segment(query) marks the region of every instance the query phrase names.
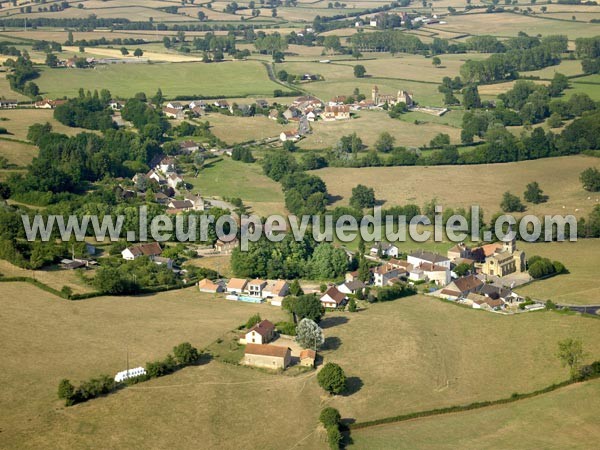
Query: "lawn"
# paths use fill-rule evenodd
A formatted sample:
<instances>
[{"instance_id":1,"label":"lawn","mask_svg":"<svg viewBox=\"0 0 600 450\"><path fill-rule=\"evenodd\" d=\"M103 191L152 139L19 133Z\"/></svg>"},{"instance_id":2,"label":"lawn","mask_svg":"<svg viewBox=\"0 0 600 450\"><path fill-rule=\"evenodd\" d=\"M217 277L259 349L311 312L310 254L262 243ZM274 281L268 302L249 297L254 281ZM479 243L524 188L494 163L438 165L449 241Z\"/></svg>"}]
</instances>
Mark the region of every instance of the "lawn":
<instances>
[{"instance_id":1,"label":"lawn","mask_svg":"<svg viewBox=\"0 0 600 450\"><path fill-rule=\"evenodd\" d=\"M548 202L536 205L526 204L527 208L526 213L538 215L551 214L573 214L578 217L587 215L596 204L599 196L589 195L581 186L578 175L588 167L600 167L600 159L583 156L571 156L501 164L469 166L428 166L406 167L355 168L327 168L313 172L324 180L331 195L342 198L334 204L348 204L351 194L351 189L359 183L374 188L376 198L385 202L384 207L413 203L421 206L435 197L440 205L453 208L479 205L489 217L500 210L499 206L504 192L509 191L522 197L526 185L533 181L538 181L542 189L549 198Z\"/></svg>"},{"instance_id":2,"label":"lawn","mask_svg":"<svg viewBox=\"0 0 600 450\"><path fill-rule=\"evenodd\" d=\"M419 125L415 125L414 121L416 117L411 122L407 120L391 119L386 111L364 111L357 112L355 119L332 122L318 121L311 124L313 134L309 135L298 144L302 149L320 149L333 147L342 136L356 132L364 144L372 148L382 132L386 131L396 138L395 145L400 146L414 147L426 145L439 133L449 134L453 143L459 143L460 137L460 129L450 126L433 122ZM420 120L437 119L437 117L419 113Z\"/></svg>"},{"instance_id":3,"label":"lawn","mask_svg":"<svg viewBox=\"0 0 600 450\"><path fill-rule=\"evenodd\" d=\"M194 192L198 191L204 196L224 198L238 197L242 199L246 205L250 205L254 213L261 214L284 213L283 196L280 185L265 176L262 171L262 167L258 164L248 164L232 160L226 157L219 160L209 160L206 167L199 173L198 178L186 177L186 182L192 184Z\"/></svg>"},{"instance_id":4,"label":"lawn","mask_svg":"<svg viewBox=\"0 0 600 450\"><path fill-rule=\"evenodd\" d=\"M505 448L586 449L595 448L600 437L600 429L595 425L600 406L600 380L595 380L567 387L552 393L506 405L447 415L413 420L406 422L353 431L351 436L353 444L348 447L357 449L376 448L380 450L419 449L454 449L458 447L478 450Z\"/></svg>"},{"instance_id":5,"label":"lawn","mask_svg":"<svg viewBox=\"0 0 600 450\"><path fill-rule=\"evenodd\" d=\"M514 392L529 392L569 378L569 370L561 366L556 354L558 340L570 337L582 339L589 362L600 358L600 328L596 319L548 312L531 313L514 316L503 316L458 306L438 299L418 295L386 303L370 305L367 310L354 314L332 314L322 323L326 337L337 349L324 352L324 360L336 362L343 367L355 391L352 395L335 397L330 404L339 409L343 417L362 421L459 404L508 397Z\"/></svg>"},{"instance_id":6,"label":"lawn","mask_svg":"<svg viewBox=\"0 0 600 450\"><path fill-rule=\"evenodd\" d=\"M172 98L179 95L196 96L225 96L272 95L273 90L282 88L268 79L266 70L258 61L239 61L214 64L195 63L167 64L141 64L98 66L94 69L43 69L40 77L37 81L42 92L49 97L76 96L80 88L94 90L109 89L113 95L128 98L141 91L153 95L160 86L165 96Z\"/></svg>"},{"instance_id":7,"label":"lawn","mask_svg":"<svg viewBox=\"0 0 600 450\"><path fill-rule=\"evenodd\" d=\"M586 239L573 243L547 243L537 244L519 243L520 247L527 252L528 256L538 255L562 262L567 268L569 273L545 280L534 282L519 289L519 293L543 300L550 299L557 303L568 304L600 304L600 287L598 281L600 262L600 239Z\"/></svg>"}]
</instances>

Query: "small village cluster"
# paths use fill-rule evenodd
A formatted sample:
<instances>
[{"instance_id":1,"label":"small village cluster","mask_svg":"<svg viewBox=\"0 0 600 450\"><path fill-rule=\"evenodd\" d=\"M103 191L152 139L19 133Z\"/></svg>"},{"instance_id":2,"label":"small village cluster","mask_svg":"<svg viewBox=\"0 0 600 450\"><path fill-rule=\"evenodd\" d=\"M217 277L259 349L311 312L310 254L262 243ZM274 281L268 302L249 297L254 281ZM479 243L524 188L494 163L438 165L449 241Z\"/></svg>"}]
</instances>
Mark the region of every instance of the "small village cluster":
<instances>
[{"instance_id":1,"label":"small village cluster","mask_svg":"<svg viewBox=\"0 0 600 450\"><path fill-rule=\"evenodd\" d=\"M515 239L506 242L489 244L473 248L460 243L449 250L446 256L427 251L416 251L408 254L405 259L399 259L400 253L397 246L387 243L377 243L371 247L368 258L379 263L370 269L369 280L360 280L359 271L347 272L343 283L331 284L322 292L307 288L303 292L318 294L324 307L330 309L340 309L346 306L350 296L355 296L364 292L367 287L381 288L403 282L415 285L428 283L431 295L468 305L474 308L501 311L512 305L517 305L526 300L511 289L514 285L529 281L529 276L526 272L526 264L525 253L517 248ZM206 279L199 281L199 291L210 293L225 293L227 299L255 303L267 302L274 306L282 306L282 298L289 294L290 284L284 280L272 280L231 278L233 279L213 281ZM454 271L459 266L468 268L468 274L460 276ZM511 287L506 286L507 281Z\"/></svg>"}]
</instances>

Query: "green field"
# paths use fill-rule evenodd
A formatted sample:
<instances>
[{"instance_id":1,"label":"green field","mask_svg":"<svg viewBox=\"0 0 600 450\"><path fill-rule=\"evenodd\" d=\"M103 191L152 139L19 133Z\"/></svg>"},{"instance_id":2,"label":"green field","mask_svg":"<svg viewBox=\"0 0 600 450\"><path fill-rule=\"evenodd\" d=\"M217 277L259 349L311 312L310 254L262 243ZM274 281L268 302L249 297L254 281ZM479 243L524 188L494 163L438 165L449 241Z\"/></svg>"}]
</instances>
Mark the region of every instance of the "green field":
<instances>
[{"instance_id":1,"label":"green field","mask_svg":"<svg viewBox=\"0 0 600 450\"><path fill-rule=\"evenodd\" d=\"M283 196L280 185L265 176L260 165L256 164L247 164L231 160L228 156L220 160L208 160L207 165L199 174L197 178L190 176L185 177L186 182L192 184L194 192L199 192L204 196L216 196L222 198L240 197L245 204L251 205L254 213L261 214L283 213Z\"/></svg>"},{"instance_id":2,"label":"green field","mask_svg":"<svg viewBox=\"0 0 600 450\"><path fill-rule=\"evenodd\" d=\"M49 97L76 96L80 87L86 90L109 89L113 95L128 98L141 91L153 95L159 87L168 98L180 95L196 96L221 96L272 95L273 91L282 87L268 80L266 69L258 62L246 61L244 62L226 62L215 64L194 63L168 64L129 64L105 66L98 66L94 69L43 69L40 78L36 81L44 95Z\"/></svg>"}]
</instances>

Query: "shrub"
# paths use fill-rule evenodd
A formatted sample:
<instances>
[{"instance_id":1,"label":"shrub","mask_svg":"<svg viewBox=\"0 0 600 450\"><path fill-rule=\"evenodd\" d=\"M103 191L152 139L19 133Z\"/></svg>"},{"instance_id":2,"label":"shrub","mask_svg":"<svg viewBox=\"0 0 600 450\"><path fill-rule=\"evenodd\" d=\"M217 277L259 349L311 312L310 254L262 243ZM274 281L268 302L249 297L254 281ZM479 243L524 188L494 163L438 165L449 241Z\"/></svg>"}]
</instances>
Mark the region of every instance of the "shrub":
<instances>
[{"instance_id":1,"label":"shrub","mask_svg":"<svg viewBox=\"0 0 600 450\"><path fill-rule=\"evenodd\" d=\"M194 363L199 359L200 355L197 349L187 342L184 342L173 348L174 355L176 360L179 365L188 365Z\"/></svg>"},{"instance_id":2,"label":"shrub","mask_svg":"<svg viewBox=\"0 0 600 450\"><path fill-rule=\"evenodd\" d=\"M261 322L261 318L259 314L258 313L250 317L246 323L246 328L249 329L260 322Z\"/></svg>"},{"instance_id":3,"label":"shrub","mask_svg":"<svg viewBox=\"0 0 600 450\"><path fill-rule=\"evenodd\" d=\"M276 328L279 333L286 335L295 336L296 334L296 324L295 324L291 322L279 322L276 324Z\"/></svg>"},{"instance_id":4,"label":"shrub","mask_svg":"<svg viewBox=\"0 0 600 450\"><path fill-rule=\"evenodd\" d=\"M329 426L331 427L327 427L327 436L328 442L330 449L333 449L338 450L340 447L341 439L342 437L340 432L338 426Z\"/></svg>"}]
</instances>

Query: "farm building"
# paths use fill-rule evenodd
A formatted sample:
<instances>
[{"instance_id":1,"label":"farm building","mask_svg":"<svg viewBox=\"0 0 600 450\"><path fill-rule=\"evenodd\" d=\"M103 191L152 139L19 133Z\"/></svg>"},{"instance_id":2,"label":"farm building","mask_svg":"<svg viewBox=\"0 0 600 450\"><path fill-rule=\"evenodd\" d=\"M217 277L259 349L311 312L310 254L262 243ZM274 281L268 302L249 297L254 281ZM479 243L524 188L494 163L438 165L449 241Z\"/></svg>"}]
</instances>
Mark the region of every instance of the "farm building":
<instances>
[{"instance_id":1,"label":"farm building","mask_svg":"<svg viewBox=\"0 0 600 450\"><path fill-rule=\"evenodd\" d=\"M159 243L154 242L132 246L125 249L121 252L123 259L128 260L133 260L139 257L146 256L152 259L158 256L162 253L162 249Z\"/></svg>"},{"instance_id":2,"label":"farm building","mask_svg":"<svg viewBox=\"0 0 600 450\"><path fill-rule=\"evenodd\" d=\"M206 278L198 282L198 287L200 292L213 293L217 293L224 292L225 288L220 284L214 282Z\"/></svg>"},{"instance_id":3,"label":"farm building","mask_svg":"<svg viewBox=\"0 0 600 450\"><path fill-rule=\"evenodd\" d=\"M337 308L341 306L345 305L347 299L346 295L338 290L336 286L331 286L323 295L320 300L324 307L329 308Z\"/></svg>"},{"instance_id":4,"label":"farm building","mask_svg":"<svg viewBox=\"0 0 600 450\"><path fill-rule=\"evenodd\" d=\"M116 382L122 382L128 379L133 378L144 375L146 375L146 371L145 368L141 367L137 367L137 368L130 369L123 371L119 372L115 375L114 380Z\"/></svg>"},{"instance_id":5,"label":"farm building","mask_svg":"<svg viewBox=\"0 0 600 450\"><path fill-rule=\"evenodd\" d=\"M256 367L275 369L284 369L289 366L291 359L291 352L290 348L271 345L255 344L246 344L245 353L243 361L244 364Z\"/></svg>"},{"instance_id":6,"label":"farm building","mask_svg":"<svg viewBox=\"0 0 600 450\"><path fill-rule=\"evenodd\" d=\"M301 366L310 367L314 367L316 358L316 351L315 351L311 349L305 349L300 352L299 361L300 359L300 364Z\"/></svg>"}]
</instances>

